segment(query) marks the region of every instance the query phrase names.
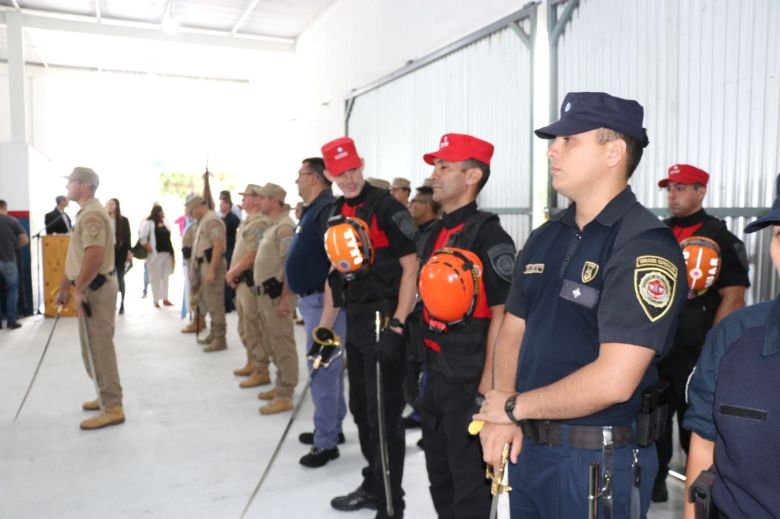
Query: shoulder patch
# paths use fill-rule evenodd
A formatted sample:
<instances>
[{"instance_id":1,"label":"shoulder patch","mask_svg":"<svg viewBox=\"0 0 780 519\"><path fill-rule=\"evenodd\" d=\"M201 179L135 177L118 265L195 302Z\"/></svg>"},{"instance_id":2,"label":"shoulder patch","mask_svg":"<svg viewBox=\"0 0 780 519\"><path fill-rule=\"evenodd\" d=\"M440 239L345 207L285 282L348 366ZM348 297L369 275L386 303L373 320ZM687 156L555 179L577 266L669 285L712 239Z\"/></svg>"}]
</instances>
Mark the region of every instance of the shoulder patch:
<instances>
[{"instance_id":1,"label":"shoulder patch","mask_svg":"<svg viewBox=\"0 0 780 519\"><path fill-rule=\"evenodd\" d=\"M90 236L94 237L98 235L102 229L102 223L99 217L91 217L84 220L84 225L86 233Z\"/></svg>"},{"instance_id":2,"label":"shoulder patch","mask_svg":"<svg viewBox=\"0 0 780 519\"><path fill-rule=\"evenodd\" d=\"M507 282L511 283L514 268L515 254L515 250L514 246L508 243L503 243L492 246L488 249L486 253L494 270L500 278Z\"/></svg>"},{"instance_id":3,"label":"shoulder patch","mask_svg":"<svg viewBox=\"0 0 780 519\"><path fill-rule=\"evenodd\" d=\"M398 211L391 216L392 221L394 222L404 236L411 240L414 240L415 229L409 212L405 209Z\"/></svg>"},{"instance_id":4,"label":"shoulder patch","mask_svg":"<svg viewBox=\"0 0 780 519\"><path fill-rule=\"evenodd\" d=\"M636 298L649 320L655 322L667 314L675 299L678 269L670 260L657 256L641 256L636 259L634 278L634 285Z\"/></svg>"}]
</instances>

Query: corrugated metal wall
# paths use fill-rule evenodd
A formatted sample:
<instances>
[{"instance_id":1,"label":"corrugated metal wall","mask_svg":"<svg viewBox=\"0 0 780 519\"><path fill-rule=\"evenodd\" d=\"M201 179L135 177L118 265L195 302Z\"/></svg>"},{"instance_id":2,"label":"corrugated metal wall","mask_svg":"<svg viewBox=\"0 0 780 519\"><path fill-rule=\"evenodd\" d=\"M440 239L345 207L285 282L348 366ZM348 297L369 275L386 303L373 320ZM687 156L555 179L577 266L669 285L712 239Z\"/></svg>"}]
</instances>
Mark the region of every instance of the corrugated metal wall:
<instances>
[{"instance_id":1,"label":"corrugated metal wall","mask_svg":"<svg viewBox=\"0 0 780 519\"><path fill-rule=\"evenodd\" d=\"M397 176L408 177L416 187L432 172L432 168L422 161L422 154L436 149L441 135L445 133L468 133L489 141L495 145L495 153L491 165L491 178L478 199L482 208L512 208L512 214L500 213L502 224L519 246L524 242L531 230L531 222L530 213L532 187L530 181L531 108L530 103L531 54L512 29L503 29L400 78L356 97L349 122L349 130L366 162L365 176L389 179Z\"/></svg>"},{"instance_id":2,"label":"corrugated metal wall","mask_svg":"<svg viewBox=\"0 0 780 519\"><path fill-rule=\"evenodd\" d=\"M768 260L768 239L762 236L746 238L742 231L750 208L770 206L774 196L774 180L780 166L780 2L774 0L581 0L559 43L559 100L569 91L600 90L639 100L646 109L646 123L651 143L631 183L640 201L650 208L665 208L665 194L656 184L672 163L691 163L708 171L712 177L704 207L720 209L731 231L745 241L750 258L753 287L749 294L749 303L769 298L778 292L777 277Z\"/></svg>"}]
</instances>

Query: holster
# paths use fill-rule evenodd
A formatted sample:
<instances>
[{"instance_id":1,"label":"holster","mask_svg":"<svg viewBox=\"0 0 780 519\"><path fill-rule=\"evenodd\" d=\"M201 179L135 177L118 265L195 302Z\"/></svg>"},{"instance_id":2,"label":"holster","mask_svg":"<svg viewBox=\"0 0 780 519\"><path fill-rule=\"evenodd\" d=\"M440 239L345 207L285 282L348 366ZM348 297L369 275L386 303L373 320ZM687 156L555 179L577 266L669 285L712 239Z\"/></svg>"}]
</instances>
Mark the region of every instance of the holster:
<instances>
[{"instance_id":1,"label":"holster","mask_svg":"<svg viewBox=\"0 0 780 519\"><path fill-rule=\"evenodd\" d=\"M88 288L93 291L96 291L102 287L108 280L107 276L100 274L98 274L89 285Z\"/></svg>"},{"instance_id":2,"label":"holster","mask_svg":"<svg viewBox=\"0 0 780 519\"><path fill-rule=\"evenodd\" d=\"M712 498L712 494L715 481L717 477L717 472L714 466L702 472L689 487L689 498L694 505L695 515L695 519L718 519L722 517L720 513L717 509Z\"/></svg>"},{"instance_id":3,"label":"holster","mask_svg":"<svg viewBox=\"0 0 780 519\"><path fill-rule=\"evenodd\" d=\"M665 381L661 381L656 384L644 390L641 395L640 410L637 416L636 443L641 447L647 447L664 436L667 424L667 416L669 411L668 394L670 387L669 383Z\"/></svg>"},{"instance_id":4,"label":"holster","mask_svg":"<svg viewBox=\"0 0 780 519\"><path fill-rule=\"evenodd\" d=\"M212 262L213 248L214 247L207 249L204 251L204 255L207 262L211 263Z\"/></svg>"},{"instance_id":5,"label":"holster","mask_svg":"<svg viewBox=\"0 0 780 519\"><path fill-rule=\"evenodd\" d=\"M182 247L182 255L185 260L189 260L191 258L192 254L192 247Z\"/></svg>"},{"instance_id":6,"label":"holster","mask_svg":"<svg viewBox=\"0 0 780 519\"><path fill-rule=\"evenodd\" d=\"M275 299L281 296L283 287L283 283L278 280L274 277L272 277L265 280L261 283L263 294L268 295L271 299Z\"/></svg>"},{"instance_id":7,"label":"holster","mask_svg":"<svg viewBox=\"0 0 780 519\"><path fill-rule=\"evenodd\" d=\"M254 287L254 277L252 269L248 269L239 274L238 278L238 283L244 282L246 286L250 288Z\"/></svg>"}]
</instances>

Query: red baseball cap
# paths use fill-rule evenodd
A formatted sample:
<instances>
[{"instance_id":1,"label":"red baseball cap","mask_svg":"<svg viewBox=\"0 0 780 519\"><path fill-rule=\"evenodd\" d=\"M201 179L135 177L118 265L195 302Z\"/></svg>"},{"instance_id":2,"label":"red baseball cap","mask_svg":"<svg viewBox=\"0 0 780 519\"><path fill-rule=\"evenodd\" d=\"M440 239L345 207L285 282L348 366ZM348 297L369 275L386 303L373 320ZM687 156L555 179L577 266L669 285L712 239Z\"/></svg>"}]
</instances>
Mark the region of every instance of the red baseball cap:
<instances>
[{"instance_id":1,"label":"red baseball cap","mask_svg":"<svg viewBox=\"0 0 780 519\"><path fill-rule=\"evenodd\" d=\"M361 160L357 152L354 141L348 137L341 137L323 145L321 149L326 169L331 175L338 176L347 171L356 169L361 166Z\"/></svg>"},{"instance_id":2,"label":"red baseball cap","mask_svg":"<svg viewBox=\"0 0 780 519\"><path fill-rule=\"evenodd\" d=\"M425 154L422 159L427 163L433 165L435 158L451 162L458 162L470 159L474 159L489 165L494 151L494 146L488 142L469 135L450 133L442 136L438 151Z\"/></svg>"},{"instance_id":3,"label":"red baseball cap","mask_svg":"<svg viewBox=\"0 0 780 519\"><path fill-rule=\"evenodd\" d=\"M664 189L671 182L682 184L699 184L703 186L707 185L710 176L704 171L691 165L683 164L675 164L668 169L668 177L659 181L658 186Z\"/></svg>"}]
</instances>

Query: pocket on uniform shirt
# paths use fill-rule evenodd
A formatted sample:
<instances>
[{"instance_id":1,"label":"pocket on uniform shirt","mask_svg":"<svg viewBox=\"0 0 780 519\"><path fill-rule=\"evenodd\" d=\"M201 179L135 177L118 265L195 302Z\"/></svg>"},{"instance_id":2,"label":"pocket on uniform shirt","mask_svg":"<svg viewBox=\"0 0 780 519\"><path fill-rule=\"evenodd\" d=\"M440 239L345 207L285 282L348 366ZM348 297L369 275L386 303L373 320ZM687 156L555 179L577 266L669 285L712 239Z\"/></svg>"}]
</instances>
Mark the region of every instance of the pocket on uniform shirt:
<instances>
[{"instance_id":1,"label":"pocket on uniform shirt","mask_svg":"<svg viewBox=\"0 0 780 519\"><path fill-rule=\"evenodd\" d=\"M590 309L594 308L599 301L600 291L592 287L569 280L564 279L560 290L559 297Z\"/></svg>"}]
</instances>

